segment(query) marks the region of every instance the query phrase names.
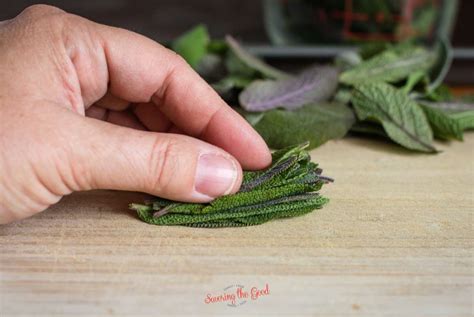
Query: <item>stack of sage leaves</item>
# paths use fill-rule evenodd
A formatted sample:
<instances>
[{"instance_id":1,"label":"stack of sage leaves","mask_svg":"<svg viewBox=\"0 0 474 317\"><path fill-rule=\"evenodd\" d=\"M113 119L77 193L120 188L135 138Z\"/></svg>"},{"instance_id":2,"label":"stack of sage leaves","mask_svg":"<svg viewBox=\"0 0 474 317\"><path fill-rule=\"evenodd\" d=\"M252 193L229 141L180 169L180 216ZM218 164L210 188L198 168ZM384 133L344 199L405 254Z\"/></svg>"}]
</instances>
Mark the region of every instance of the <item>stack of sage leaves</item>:
<instances>
[{"instance_id":1,"label":"stack of sage leaves","mask_svg":"<svg viewBox=\"0 0 474 317\"><path fill-rule=\"evenodd\" d=\"M451 65L452 57L451 48L447 40L441 39L432 47L425 47L411 43L394 44L382 43L362 47L358 52L349 51L336 57L333 63L326 65L314 65L297 74L290 74L274 68L246 51L229 35L223 40L211 40L206 27L200 24L171 43L171 48L184 57L195 70L214 87L217 92L244 117L262 136L270 147L277 149L309 140L311 149L329 140L344 137L349 131L382 137L392 141L409 150L436 153L433 138L444 140L463 140L463 131L474 128L474 104L467 101L453 99L442 82Z\"/></svg>"},{"instance_id":2,"label":"stack of sage leaves","mask_svg":"<svg viewBox=\"0 0 474 317\"><path fill-rule=\"evenodd\" d=\"M292 217L302 215L322 207L329 200L318 193L319 189L325 184L333 180L321 175L322 171L311 159L306 150L308 143L306 143L277 151L272 154L272 165L264 171L244 171L242 185L238 193L218 198L208 204L198 203L181 203L158 198L148 201L143 204L131 204L130 208L137 211L139 218L148 223L158 225L180 225L205 228L237 227L261 224L273 219Z\"/></svg>"}]
</instances>

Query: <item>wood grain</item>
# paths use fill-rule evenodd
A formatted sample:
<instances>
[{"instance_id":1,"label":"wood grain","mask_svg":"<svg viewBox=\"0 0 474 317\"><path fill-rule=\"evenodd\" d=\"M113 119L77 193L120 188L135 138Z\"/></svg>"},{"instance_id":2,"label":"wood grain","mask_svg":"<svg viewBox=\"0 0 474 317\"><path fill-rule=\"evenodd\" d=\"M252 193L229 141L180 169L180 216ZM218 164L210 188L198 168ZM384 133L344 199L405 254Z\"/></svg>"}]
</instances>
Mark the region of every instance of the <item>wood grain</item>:
<instances>
[{"instance_id":1,"label":"wood grain","mask_svg":"<svg viewBox=\"0 0 474 317\"><path fill-rule=\"evenodd\" d=\"M437 155L413 154L381 141L352 138L331 142L312 152L313 157L336 182L322 190L332 200L325 208L303 217L272 222L261 226L230 229L195 229L183 227L157 227L140 222L126 209L129 202L144 199L142 194L99 191L75 194L65 198L57 205L32 218L0 227L0 311L2 316L153 316L161 315L240 316L258 315L317 316L473 316L473 264L474 134L469 134L464 143L438 144L443 152ZM241 284L247 292L254 286L262 288L268 283L270 294L236 307L230 307L221 302L205 304L206 294L220 295L227 286Z\"/></svg>"}]
</instances>

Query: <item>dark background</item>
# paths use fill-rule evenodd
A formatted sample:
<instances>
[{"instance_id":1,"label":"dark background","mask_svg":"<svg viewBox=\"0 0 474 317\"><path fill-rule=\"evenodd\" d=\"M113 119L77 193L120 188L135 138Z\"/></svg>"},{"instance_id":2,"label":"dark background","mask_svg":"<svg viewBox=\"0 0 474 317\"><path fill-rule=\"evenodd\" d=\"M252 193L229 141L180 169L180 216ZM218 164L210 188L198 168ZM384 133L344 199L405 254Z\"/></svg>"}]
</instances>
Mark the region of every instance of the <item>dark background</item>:
<instances>
[{"instance_id":1,"label":"dark background","mask_svg":"<svg viewBox=\"0 0 474 317\"><path fill-rule=\"evenodd\" d=\"M88 18L97 22L125 28L145 35L158 41L164 42L172 39L198 23L203 23L207 25L213 37L221 37L227 34L231 34L247 43L257 44L268 43L269 41L265 31L261 3L257 0L143 0L139 1L123 0L62 0L38 2L39 1L17 0L15 1L0 1L0 20L12 18L29 5L37 3L51 4L65 10ZM452 40L454 47L474 47L474 0L461 0ZM456 60L448 78L448 82L459 84L474 84L474 60Z\"/></svg>"}]
</instances>

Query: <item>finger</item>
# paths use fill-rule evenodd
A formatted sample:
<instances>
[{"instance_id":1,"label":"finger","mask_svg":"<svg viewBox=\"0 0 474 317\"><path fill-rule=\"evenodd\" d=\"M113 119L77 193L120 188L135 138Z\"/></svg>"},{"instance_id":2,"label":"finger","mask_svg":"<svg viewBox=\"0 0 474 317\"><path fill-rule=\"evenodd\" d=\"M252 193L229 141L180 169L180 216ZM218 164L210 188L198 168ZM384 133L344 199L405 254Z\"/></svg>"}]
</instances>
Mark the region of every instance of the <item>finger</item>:
<instances>
[{"instance_id":1,"label":"finger","mask_svg":"<svg viewBox=\"0 0 474 317\"><path fill-rule=\"evenodd\" d=\"M223 150L199 140L187 136L164 133L145 132L112 125L108 123L87 118L80 118L76 120L86 120L80 125L76 125L78 135L91 135L95 136L80 139L81 146L75 147L74 160L77 170L82 170L84 175L88 175L89 179L79 182L93 188L141 191L169 199L194 202L207 202L219 196L236 192L240 186L242 178L242 172L238 161Z\"/></svg>"},{"instance_id":2,"label":"finger","mask_svg":"<svg viewBox=\"0 0 474 317\"><path fill-rule=\"evenodd\" d=\"M132 113L128 111L117 111L109 110L108 116L106 121L115 124L125 127L146 131L147 129L144 125L140 123L136 116Z\"/></svg>"},{"instance_id":3,"label":"finger","mask_svg":"<svg viewBox=\"0 0 474 317\"><path fill-rule=\"evenodd\" d=\"M108 110L104 108L95 105L91 105L85 112L85 115L88 117L94 118L100 120L106 120L106 119L108 115Z\"/></svg>"},{"instance_id":4,"label":"finger","mask_svg":"<svg viewBox=\"0 0 474 317\"><path fill-rule=\"evenodd\" d=\"M130 102L120 98L113 95L109 92L107 92L102 98L98 100L95 104L103 108L118 111L122 111L128 108L130 104Z\"/></svg>"},{"instance_id":5,"label":"finger","mask_svg":"<svg viewBox=\"0 0 474 317\"><path fill-rule=\"evenodd\" d=\"M187 134L201 138L222 148L236 157L245 168L251 169L262 168L268 165L271 160L270 152L262 139L243 118L230 108L206 82L196 73L176 54L153 41L135 33L116 28L94 24L90 27L97 36L97 42L102 46L107 66L110 93L117 97L134 103L153 101L170 120ZM90 76L83 71L78 71L81 86L90 86ZM96 54L91 54L91 58L104 58ZM98 89L89 89L90 92ZM81 73L84 77L81 81Z\"/></svg>"},{"instance_id":6,"label":"finger","mask_svg":"<svg viewBox=\"0 0 474 317\"><path fill-rule=\"evenodd\" d=\"M177 127L173 125L168 129L168 133L180 134L184 134L182 130L181 130Z\"/></svg>"},{"instance_id":7,"label":"finger","mask_svg":"<svg viewBox=\"0 0 474 317\"><path fill-rule=\"evenodd\" d=\"M141 103L133 106L133 111L142 124L147 127L150 131L161 132L167 132L172 124L166 116L161 112L159 110L153 103Z\"/></svg>"}]
</instances>

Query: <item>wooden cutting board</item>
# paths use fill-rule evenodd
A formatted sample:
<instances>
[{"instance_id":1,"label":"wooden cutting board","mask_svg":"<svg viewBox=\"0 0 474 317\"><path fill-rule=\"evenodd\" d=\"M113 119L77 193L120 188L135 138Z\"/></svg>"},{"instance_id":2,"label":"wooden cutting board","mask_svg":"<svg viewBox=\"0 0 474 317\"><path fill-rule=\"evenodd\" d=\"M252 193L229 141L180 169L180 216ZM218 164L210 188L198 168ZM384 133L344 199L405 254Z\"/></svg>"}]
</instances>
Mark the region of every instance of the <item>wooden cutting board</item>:
<instances>
[{"instance_id":1,"label":"wooden cutting board","mask_svg":"<svg viewBox=\"0 0 474 317\"><path fill-rule=\"evenodd\" d=\"M468 134L464 143L437 144L443 152L437 155L415 154L381 141L352 138L331 142L312 152L312 156L336 182L323 188L322 192L332 200L324 209L299 218L276 221L256 227L221 229L197 229L182 227L157 227L138 221L133 213L127 210L127 203L144 199L143 194L97 191L74 194L35 217L0 227L0 274L1 316L129 316L199 315L266 316L271 315L312 316L320 315L389 316L471 316L473 312L473 233L474 179L474 134ZM252 300L252 289L263 291L258 298ZM231 306L233 294L236 307Z\"/></svg>"}]
</instances>

